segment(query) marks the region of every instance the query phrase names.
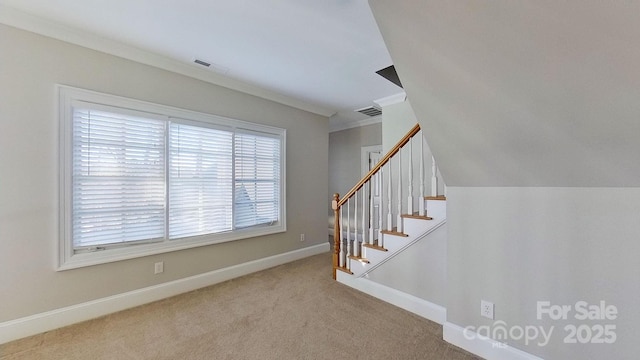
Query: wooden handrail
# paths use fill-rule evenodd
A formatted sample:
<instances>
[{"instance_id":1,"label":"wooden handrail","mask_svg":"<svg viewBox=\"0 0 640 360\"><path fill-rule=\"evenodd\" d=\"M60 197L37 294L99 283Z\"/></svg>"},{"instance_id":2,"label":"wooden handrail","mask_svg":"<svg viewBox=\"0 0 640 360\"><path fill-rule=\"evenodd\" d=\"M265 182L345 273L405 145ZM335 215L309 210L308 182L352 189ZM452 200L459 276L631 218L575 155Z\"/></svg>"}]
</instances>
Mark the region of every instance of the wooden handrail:
<instances>
[{"instance_id":1,"label":"wooden handrail","mask_svg":"<svg viewBox=\"0 0 640 360\"><path fill-rule=\"evenodd\" d=\"M361 188L364 184L370 180L372 176L394 156L402 147L408 143L411 138L417 134L420 130L419 124L417 124L384 156L359 182L339 200L336 204L338 208L340 207Z\"/></svg>"}]
</instances>

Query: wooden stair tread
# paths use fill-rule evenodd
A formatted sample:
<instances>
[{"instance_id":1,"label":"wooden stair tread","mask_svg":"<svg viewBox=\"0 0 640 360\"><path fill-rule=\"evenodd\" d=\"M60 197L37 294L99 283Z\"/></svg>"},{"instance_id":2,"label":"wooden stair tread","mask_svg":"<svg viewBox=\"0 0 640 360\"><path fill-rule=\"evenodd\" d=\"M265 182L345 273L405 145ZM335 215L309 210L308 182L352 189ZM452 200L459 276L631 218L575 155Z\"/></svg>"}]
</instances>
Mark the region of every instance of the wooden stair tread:
<instances>
[{"instance_id":1,"label":"wooden stair tread","mask_svg":"<svg viewBox=\"0 0 640 360\"><path fill-rule=\"evenodd\" d=\"M443 195L440 195L436 196L425 196L424 199L427 200L437 200L446 201L446 197Z\"/></svg>"},{"instance_id":2,"label":"wooden stair tread","mask_svg":"<svg viewBox=\"0 0 640 360\"><path fill-rule=\"evenodd\" d=\"M426 220L433 220L433 218L425 215L426 216L420 216L418 212L416 212L412 214L403 214L402 217L405 218L419 219Z\"/></svg>"},{"instance_id":3,"label":"wooden stair tread","mask_svg":"<svg viewBox=\"0 0 640 360\"><path fill-rule=\"evenodd\" d=\"M368 259L356 256L353 256L351 255L347 258L358 261L362 263L366 263L368 264L371 262Z\"/></svg>"},{"instance_id":4,"label":"wooden stair tread","mask_svg":"<svg viewBox=\"0 0 640 360\"><path fill-rule=\"evenodd\" d=\"M338 267L335 269L343 272L344 272L348 274L353 275L353 271L352 273L349 269L342 267Z\"/></svg>"},{"instance_id":5,"label":"wooden stair tread","mask_svg":"<svg viewBox=\"0 0 640 360\"><path fill-rule=\"evenodd\" d=\"M389 250L385 248L374 244L364 244L361 246L368 248L377 250L382 251L387 251Z\"/></svg>"},{"instance_id":6,"label":"wooden stair tread","mask_svg":"<svg viewBox=\"0 0 640 360\"><path fill-rule=\"evenodd\" d=\"M394 227L393 230L382 230L381 233L384 234L393 235L403 237L407 237L410 235L397 231L397 227Z\"/></svg>"}]
</instances>

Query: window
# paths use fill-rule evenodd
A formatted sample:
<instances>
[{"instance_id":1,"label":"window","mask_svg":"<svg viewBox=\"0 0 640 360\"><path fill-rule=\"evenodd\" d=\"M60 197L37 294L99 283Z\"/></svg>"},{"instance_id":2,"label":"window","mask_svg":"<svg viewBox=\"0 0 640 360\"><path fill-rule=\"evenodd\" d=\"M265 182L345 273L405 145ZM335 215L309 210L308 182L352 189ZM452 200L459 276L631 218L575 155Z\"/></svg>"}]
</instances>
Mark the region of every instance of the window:
<instances>
[{"instance_id":1,"label":"window","mask_svg":"<svg viewBox=\"0 0 640 360\"><path fill-rule=\"evenodd\" d=\"M262 135L246 133L236 135L235 146L235 213L236 227L243 228L259 225L269 225L278 222L280 169L280 162L279 139Z\"/></svg>"},{"instance_id":2,"label":"window","mask_svg":"<svg viewBox=\"0 0 640 360\"><path fill-rule=\"evenodd\" d=\"M60 269L66 269L285 231L284 172L285 130L271 127L66 87L60 86L61 158L62 165L61 204Z\"/></svg>"},{"instance_id":3,"label":"window","mask_svg":"<svg viewBox=\"0 0 640 360\"><path fill-rule=\"evenodd\" d=\"M215 233L219 233L233 230L233 154L232 149L234 137L232 132L176 123L171 123L169 135L170 140L169 153L169 238L180 238Z\"/></svg>"}]
</instances>

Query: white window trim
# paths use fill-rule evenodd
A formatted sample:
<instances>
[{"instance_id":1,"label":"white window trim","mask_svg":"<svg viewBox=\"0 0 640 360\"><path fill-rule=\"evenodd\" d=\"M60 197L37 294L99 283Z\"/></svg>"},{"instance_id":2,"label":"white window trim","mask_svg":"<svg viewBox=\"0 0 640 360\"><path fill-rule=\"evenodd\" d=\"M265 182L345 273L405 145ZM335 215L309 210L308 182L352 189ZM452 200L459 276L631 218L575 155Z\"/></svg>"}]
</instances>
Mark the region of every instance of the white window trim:
<instances>
[{"instance_id":1,"label":"white window trim","mask_svg":"<svg viewBox=\"0 0 640 360\"><path fill-rule=\"evenodd\" d=\"M57 265L56 270L60 271L175 251L271 234L286 232L286 129L279 128L208 114L107 94L61 85L55 85L59 97L58 106L60 132L59 137L59 160L60 164L59 197L59 228ZM84 253L74 253L71 232L71 207L72 185L71 177L72 125L72 104L78 101L155 114L161 117L180 119L206 126L223 126L245 130L279 135L281 140L281 162L280 220L275 226L256 227L240 229L225 233L195 236L167 241L111 248L107 250Z\"/></svg>"}]
</instances>

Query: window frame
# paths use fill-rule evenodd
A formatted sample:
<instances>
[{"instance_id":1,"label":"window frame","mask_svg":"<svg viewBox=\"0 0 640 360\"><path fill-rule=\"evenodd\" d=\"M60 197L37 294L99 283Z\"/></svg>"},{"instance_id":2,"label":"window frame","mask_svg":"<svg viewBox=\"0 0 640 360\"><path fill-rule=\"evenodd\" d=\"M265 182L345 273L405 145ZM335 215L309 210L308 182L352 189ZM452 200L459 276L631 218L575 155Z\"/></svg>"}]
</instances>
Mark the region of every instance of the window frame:
<instances>
[{"instance_id":1,"label":"window frame","mask_svg":"<svg viewBox=\"0 0 640 360\"><path fill-rule=\"evenodd\" d=\"M62 85L56 85L58 96L59 138L59 225L57 271L65 270L158 254L278 233L286 232L286 129L209 114L103 93ZM109 246L107 250L99 250L87 252L75 252L72 236L72 207L73 185L72 169L73 133L73 108L78 102L113 110L120 109L125 113L146 114L165 121L165 136L168 136L168 127L171 122L202 127L225 129L240 133L246 132L261 133L280 139L279 221L272 225L243 228L221 233L199 235L170 240L168 232L162 240L141 241L135 243ZM165 158L167 168L170 159ZM165 181L165 187L170 186ZM166 214L170 210L165 208Z\"/></svg>"}]
</instances>

